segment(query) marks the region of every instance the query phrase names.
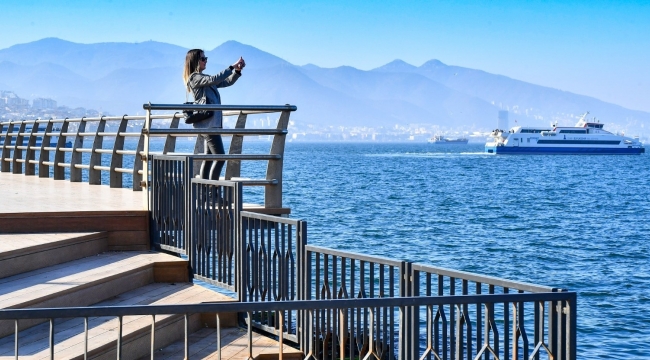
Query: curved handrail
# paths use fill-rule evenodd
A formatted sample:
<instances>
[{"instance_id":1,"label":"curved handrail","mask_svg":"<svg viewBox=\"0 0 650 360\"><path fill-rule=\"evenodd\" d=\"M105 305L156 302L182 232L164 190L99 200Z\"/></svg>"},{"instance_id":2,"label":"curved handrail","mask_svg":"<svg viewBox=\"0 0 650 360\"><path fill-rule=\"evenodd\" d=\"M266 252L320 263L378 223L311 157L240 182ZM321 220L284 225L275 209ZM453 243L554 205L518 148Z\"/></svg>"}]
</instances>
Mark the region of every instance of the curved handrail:
<instances>
[{"instance_id":1,"label":"curved handrail","mask_svg":"<svg viewBox=\"0 0 650 360\"><path fill-rule=\"evenodd\" d=\"M200 110L239 111L246 112L250 111L255 112L270 112L293 111L297 110L297 106L288 104L284 105L233 105L211 104L154 104L148 103L143 105L143 109L148 111L157 110L165 110L169 111L180 110Z\"/></svg>"}]
</instances>

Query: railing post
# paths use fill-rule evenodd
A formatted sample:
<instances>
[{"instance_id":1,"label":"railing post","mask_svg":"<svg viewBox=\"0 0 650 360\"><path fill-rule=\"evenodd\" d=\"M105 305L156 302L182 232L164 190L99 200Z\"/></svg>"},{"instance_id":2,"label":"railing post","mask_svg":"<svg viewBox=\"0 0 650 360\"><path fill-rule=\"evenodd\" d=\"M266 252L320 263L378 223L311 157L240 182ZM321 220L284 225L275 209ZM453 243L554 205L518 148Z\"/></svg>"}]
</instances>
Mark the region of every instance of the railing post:
<instances>
[{"instance_id":1,"label":"railing post","mask_svg":"<svg viewBox=\"0 0 650 360\"><path fill-rule=\"evenodd\" d=\"M229 160L226 165L225 180L229 180L235 177L239 177L241 174L241 160ZM231 141L230 145L229 154L242 154L243 144L243 136L239 135L233 135ZM247 118L247 114L240 113L237 120L235 127L237 129L241 129L245 128Z\"/></svg>"},{"instance_id":2,"label":"railing post","mask_svg":"<svg viewBox=\"0 0 650 360\"><path fill-rule=\"evenodd\" d=\"M10 166L9 162L4 161L9 157L9 145L8 145L11 141L11 137L10 135L13 131L14 125L10 122L5 133L3 137L3 143L0 154L0 172L7 172L10 170ZM0 134L2 131L4 125L0 124Z\"/></svg>"},{"instance_id":3,"label":"railing post","mask_svg":"<svg viewBox=\"0 0 650 360\"><path fill-rule=\"evenodd\" d=\"M102 134L105 130L106 119L105 121L103 115L99 121L93 143L91 155L90 156L88 173L89 177L89 184L101 185L101 171L95 169L95 166L101 166L102 154L96 151L98 149L102 149L103 145L103 136Z\"/></svg>"},{"instance_id":4,"label":"railing post","mask_svg":"<svg viewBox=\"0 0 650 360\"><path fill-rule=\"evenodd\" d=\"M401 308L400 343L400 354L402 354L401 360L410 359L417 359L418 342L414 337L416 331L419 326L419 322L416 322L417 316L415 307L405 306ZM399 287L400 297L407 297L412 296L415 289L413 285L413 267L411 262L402 261L400 265L400 282Z\"/></svg>"},{"instance_id":5,"label":"railing post","mask_svg":"<svg viewBox=\"0 0 650 360\"><path fill-rule=\"evenodd\" d=\"M133 182L132 187L134 191L143 191L143 198L144 206L148 208L148 197L147 193L148 189L149 173L148 171L149 167L148 163L149 159L149 131L151 128L151 110L147 110L143 127L137 148L135 154L133 172ZM140 169L142 172L140 175Z\"/></svg>"},{"instance_id":6,"label":"railing post","mask_svg":"<svg viewBox=\"0 0 650 360\"><path fill-rule=\"evenodd\" d=\"M53 126L52 118L50 118L47 123L42 140L42 144L39 156L39 165L38 169L39 173L39 178L49 178L50 166L44 163L50 161L50 151L45 149L47 147L51 147L50 135L48 134L52 132Z\"/></svg>"},{"instance_id":7,"label":"railing post","mask_svg":"<svg viewBox=\"0 0 650 360\"><path fill-rule=\"evenodd\" d=\"M197 213L196 208L198 201L196 187L192 182L194 161L192 156L187 156L185 159L185 177L184 181L185 185L185 200L184 204L185 208L184 218L185 216L184 242L186 253L188 257L188 262L190 267L189 272L190 281L192 281L194 274L194 263L195 256L194 252L198 225L197 222Z\"/></svg>"},{"instance_id":8,"label":"railing post","mask_svg":"<svg viewBox=\"0 0 650 360\"><path fill-rule=\"evenodd\" d=\"M170 152L175 152L176 142L176 137L171 135L167 135L165 141L165 143L163 149L163 154L166 154ZM174 113L174 115L171 120L170 125L170 129L177 129L179 124L180 119L175 116L179 113L177 112L178 113Z\"/></svg>"},{"instance_id":9,"label":"railing post","mask_svg":"<svg viewBox=\"0 0 650 360\"><path fill-rule=\"evenodd\" d=\"M82 169L75 166L82 163L82 153L76 149L83 148L83 143L84 137L81 133L85 132L86 124L85 117L82 117L77 129L77 134L76 134L72 149L72 153L70 163L70 182L82 182Z\"/></svg>"},{"instance_id":10,"label":"railing post","mask_svg":"<svg viewBox=\"0 0 650 360\"><path fill-rule=\"evenodd\" d=\"M121 152L124 148L125 137L119 134L127 131L128 120L126 119L126 115L124 115L120 123L115 140L112 154L111 159L109 175L109 183L111 188L121 188L123 183L123 174L114 169L123 167L123 155ZM137 160L137 154L134 161L135 163ZM133 174L132 178L135 179L135 174Z\"/></svg>"},{"instance_id":11,"label":"railing post","mask_svg":"<svg viewBox=\"0 0 650 360\"><path fill-rule=\"evenodd\" d=\"M272 185L267 185L265 188L265 202L264 204L266 208L282 208L282 175L284 151L285 146L286 134L275 134L273 140L270 152L272 154L280 154L280 159L268 161L266 180L276 180L278 184ZM284 110L281 114L277 124L277 130L286 130L289 122L290 111Z\"/></svg>"},{"instance_id":12,"label":"railing post","mask_svg":"<svg viewBox=\"0 0 650 360\"><path fill-rule=\"evenodd\" d=\"M235 265L235 288L237 292L238 301L242 302L246 301L246 287L249 274L247 270L249 269L246 262L246 243L244 233L244 222L242 219L241 212L243 208L243 187L241 182L236 182L235 191L235 202L233 206L235 213L233 217L235 222L233 229L236 231L233 245L235 249L234 257L236 262ZM251 224L247 224L247 228Z\"/></svg>"},{"instance_id":13,"label":"railing post","mask_svg":"<svg viewBox=\"0 0 650 360\"><path fill-rule=\"evenodd\" d=\"M21 122L19 129L13 148L14 149L13 154L11 165L13 174L21 174L23 168L22 163L18 162L19 159L22 159L22 150L17 147L23 145L23 135L21 135L25 130L26 125L25 122Z\"/></svg>"},{"instance_id":14,"label":"railing post","mask_svg":"<svg viewBox=\"0 0 650 360\"><path fill-rule=\"evenodd\" d=\"M63 134L68 132L69 125L68 118L65 118L61 127L60 133L55 151L53 165L53 178L56 180L65 180L65 169L58 164L65 162L65 152L60 149L65 148L66 138Z\"/></svg>"},{"instance_id":15,"label":"railing post","mask_svg":"<svg viewBox=\"0 0 650 360\"><path fill-rule=\"evenodd\" d=\"M311 281L308 268L309 264L307 260L307 253L305 247L307 244L307 221L299 221L296 230L297 239L298 239L296 248L297 260L297 300L306 300L310 297L308 296L309 288L306 284ZM309 319L307 310L303 310L298 313L299 318L297 322L298 330L299 347L305 354L307 349L307 344L310 344L313 339L309 338L310 334L307 330L309 325L308 324Z\"/></svg>"},{"instance_id":16,"label":"railing post","mask_svg":"<svg viewBox=\"0 0 650 360\"><path fill-rule=\"evenodd\" d=\"M575 360L577 356L577 293L573 293L570 300L566 301L566 309L563 309L562 313L567 317L567 340L566 338L567 346L567 354L566 358L570 360Z\"/></svg>"},{"instance_id":17,"label":"railing post","mask_svg":"<svg viewBox=\"0 0 650 360\"><path fill-rule=\"evenodd\" d=\"M36 121L34 121L28 140L28 149L26 150L25 161L25 172L24 170L25 175L35 175L35 164L31 163L30 161L35 159L35 151L38 130L39 128L39 123Z\"/></svg>"},{"instance_id":18,"label":"railing post","mask_svg":"<svg viewBox=\"0 0 650 360\"><path fill-rule=\"evenodd\" d=\"M420 315L419 306L415 306L410 309L411 315L409 318L411 322L410 326L411 328L411 339L410 343L411 349L411 358L415 359L419 358L419 345ZM410 289L406 296L420 296L419 271L415 270L412 262L407 262L405 273L408 276L405 278L407 289Z\"/></svg>"}]
</instances>

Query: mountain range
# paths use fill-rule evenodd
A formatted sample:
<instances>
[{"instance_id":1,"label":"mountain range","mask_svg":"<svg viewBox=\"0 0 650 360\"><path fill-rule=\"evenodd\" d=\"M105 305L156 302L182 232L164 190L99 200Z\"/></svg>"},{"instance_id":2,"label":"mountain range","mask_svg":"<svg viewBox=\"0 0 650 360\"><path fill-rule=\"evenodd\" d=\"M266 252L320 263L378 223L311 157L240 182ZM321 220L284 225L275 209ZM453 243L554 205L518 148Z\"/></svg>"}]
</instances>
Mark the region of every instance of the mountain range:
<instances>
[{"instance_id":1,"label":"mountain range","mask_svg":"<svg viewBox=\"0 0 650 360\"><path fill-rule=\"evenodd\" d=\"M543 125L556 121L563 125L573 125L579 115L587 111L607 123L607 128L641 133L650 123L650 113L628 109L590 97L532 84L479 70L447 65L437 60L430 60L419 67L397 60L375 69L366 71L347 66L323 68L311 64L298 66L254 47L232 40L204 53L209 57L206 74L217 73L243 56L247 64L244 74L233 87L221 91L223 104L294 104L299 109L292 117L293 121L321 126L347 126L392 127L396 125L419 124L437 125L444 129L489 130L496 127L498 110L509 110L510 124ZM187 48L159 42L78 44L55 38L47 38L0 50L0 89L13 91L27 98L43 97L55 99L61 104L99 109L115 114L143 114L142 103L181 103L187 101L182 79L182 68Z\"/></svg>"}]
</instances>

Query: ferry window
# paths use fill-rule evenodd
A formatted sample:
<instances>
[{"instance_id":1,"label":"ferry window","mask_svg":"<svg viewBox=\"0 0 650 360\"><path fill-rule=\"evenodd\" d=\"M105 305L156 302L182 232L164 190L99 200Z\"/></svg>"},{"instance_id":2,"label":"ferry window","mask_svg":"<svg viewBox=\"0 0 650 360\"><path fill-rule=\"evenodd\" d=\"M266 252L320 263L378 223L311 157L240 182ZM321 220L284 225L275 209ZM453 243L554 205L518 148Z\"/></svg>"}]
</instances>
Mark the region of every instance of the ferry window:
<instances>
[{"instance_id":1,"label":"ferry window","mask_svg":"<svg viewBox=\"0 0 650 360\"><path fill-rule=\"evenodd\" d=\"M541 133L543 131L551 131L547 129L523 129L519 132L524 133Z\"/></svg>"}]
</instances>

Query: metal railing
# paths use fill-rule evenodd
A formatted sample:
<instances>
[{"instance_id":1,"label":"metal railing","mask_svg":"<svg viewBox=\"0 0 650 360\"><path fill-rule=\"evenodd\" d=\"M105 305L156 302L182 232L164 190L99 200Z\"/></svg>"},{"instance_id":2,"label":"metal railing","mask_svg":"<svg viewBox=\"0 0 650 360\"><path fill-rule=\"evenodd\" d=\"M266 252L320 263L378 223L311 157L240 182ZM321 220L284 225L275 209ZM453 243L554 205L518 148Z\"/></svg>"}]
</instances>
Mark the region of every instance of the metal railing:
<instances>
[{"instance_id":1,"label":"metal railing","mask_svg":"<svg viewBox=\"0 0 650 360\"><path fill-rule=\"evenodd\" d=\"M503 337L486 338L476 349L463 354L457 351L453 354L451 346L436 346L435 343L449 344L456 334L442 331L428 323L424 331L427 346L420 349L412 349L409 337L405 335L410 322L409 315L421 307L429 309L448 307L459 309L469 306L488 309L478 331L488 332L497 330L503 333L510 331L503 325L515 319L519 314L498 314L489 310L498 306L507 307L513 304L523 308L525 304L542 307L555 303L566 303L566 309L560 309L568 318L565 326L571 327L576 319L569 314L575 314L576 293L567 292L550 292L550 293L435 296L297 301L210 303L183 305L156 305L117 307L96 307L37 309L7 309L0 311L0 320L13 320L17 329L20 320L49 319L49 336L42 339L51 359L55 356L55 318L83 318L83 328L57 335L58 343L75 337L77 343L83 343L83 356L87 356L89 352L89 318L112 317L117 321L94 321L94 325L114 330L117 360L123 357L123 327L125 316L151 316L150 339L150 357L154 358L156 346L156 315L182 315L185 320L184 343L184 359L190 359L189 320L191 314L216 313L216 345L214 350L221 359L222 343L220 316L226 313L242 313L248 316L246 358L253 359L253 329L251 320L254 312L277 314L267 321L278 329L290 327L289 320L283 314L294 312L307 314L302 330L309 341L304 344L305 359L338 359L359 358L408 360L413 359L509 359L499 349L511 348L518 349L519 345ZM562 352L553 352L546 341L541 340L530 353L512 353L512 359L537 359L541 356L556 359L575 359L575 347ZM324 326L318 319L319 313L327 312L338 319L330 324L347 324L351 314L365 309L369 316L354 318L355 328L348 332L345 327L335 328L330 325ZM382 322L387 321L379 313L389 309L396 309L395 325L399 330L399 335L390 343L386 343L388 338L383 331ZM15 359L20 356L20 333L16 330L13 345ZM278 352L282 357L285 340L281 331L278 337ZM465 319L458 317L455 324L460 328ZM567 339L567 343L575 346L575 339ZM11 351L10 344L5 344L3 350ZM535 321L534 326L543 326ZM348 344L363 344L358 347Z\"/></svg>"},{"instance_id":2,"label":"metal railing","mask_svg":"<svg viewBox=\"0 0 650 360\"><path fill-rule=\"evenodd\" d=\"M308 302L326 300L426 297L451 298L459 296L480 299L504 296L503 307L495 307L490 303L447 303L443 306L425 306L335 309L320 309L316 311L277 312L253 311L247 319L247 325L293 342L307 354L312 345L329 357L364 356L371 352L378 358L392 358L398 346L406 358L467 358L471 353L504 358L530 356L546 350L555 358L575 359L575 302L564 300L553 302L547 299L555 293L562 293L562 299L571 298L565 290L402 261L307 245L307 225L305 221L241 211L241 207L232 205L244 203L238 182L200 180L205 191L189 194L190 202L176 201L191 207L183 211L193 217L187 222L208 224L200 230L193 226L188 240L211 244L210 249L222 248L222 252L206 251L202 267L194 273L216 285L235 292L241 302L274 302L292 300ZM181 165L178 172L164 172L175 179L189 172ZM531 295L528 306L517 300L520 295ZM154 175L152 194L158 194L158 176ZM158 174L158 159L153 157L154 173ZM178 161L191 167L192 160L187 158ZM304 332L313 323L315 333ZM231 282L215 281L225 275ZM276 321L280 317L286 320L281 327ZM212 237L214 241L206 242L203 237ZM213 195L203 201L206 192ZM373 330L372 341L368 331Z\"/></svg>"},{"instance_id":3,"label":"metal railing","mask_svg":"<svg viewBox=\"0 0 650 360\"><path fill-rule=\"evenodd\" d=\"M165 104L146 104L142 107L147 111L145 125L142 132L146 139L150 136L166 136L169 140L176 137L195 136L199 134L212 135L228 135L232 136L229 153L225 155L198 155L194 157L194 161L206 160L227 161L224 180L233 180L241 177L241 162L249 160L262 160L267 161L266 179L252 180L237 180L245 186L264 186L264 208L282 208L282 174L285 143L290 113L297 110L296 106L290 105L279 106L243 105L187 105ZM223 111L225 115L239 114L234 129L211 128L207 129L157 129L151 128L149 119L154 116L150 112L156 110L163 111L204 110ZM242 154L244 136L258 136L261 135L273 135L270 151L269 155L248 155ZM275 129L245 129L247 114L277 113L281 113ZM143 148L144 154L149 154L149 144L146 140ZM143 165L146 174L148 172L148 162L144 160Z\"/></svg>"},{"instance_id":4,"label":"metal railing","mask_svg":"<svg viewBox=\"0 0 650 360\"><path fill-rule=\"evenodd\" d=\"M191 186L191 204L195 206L189 209L191 221L190 235L192 251L190 255L190 260L193 277L231 291L240 291L240 278L242 263L242 249L238 242L238 234L240 227L240 219L238 215L242 209L241 194L242 188L241 183L221 181L213 181L198 179L192 179Z\"/></svg>"},{"instance_id":5,"label":"metal railing","mask_svg":"<svg viewBox=\"0 0 650 360\"><path fill-rule=\"evenodd\" d=\"M305 274L300 264L304 263L304 248L306 244L306 237L307 225L304 221L250 212L240 212L241 231L238 243L242 250L242 266L240 270L242 281L241 286L238 290L240 294L240 301L249 302L269 302L299 300L304 300L303 294L308 283L305 278ZM298 312L288 311L282 314L257 311L252 313L253 326L276 336L282 336L300 345L299 323L304 315ZM286 327L279 327L272 320L280 315L287 320Z\"/></svg>"},{"instance_id":6,"label":"metal railing","mask_svg":"<svg viewBox=\"0 0 650 360\"><path fill-rule=\"evenodd\" d=\"M175 152L177 137L195 137L200 134L218 134L232 137L228 153L224 155L195 156L194 161L215 160L226 161L225 180L241 177L241 161L259 160L268 161L265 179L241 181L245 185L265 187L265 207L282 207L282 175L284 148L290 113L297 110L295 105L273 106L221 105L143 104L147 115L114 117L109 116L39 120L8 121L0 123L0 171L17 174L34 175L62 180L66 178L73 182L87 181L94 185L108 182L110 187L119 188L124 186L123 174L131 175L132 190L142 190L148 182L149 164L150 154L165 154ZM182 115L181 110L211 110L222 111L223 116L238 116L233 129L178 129ZM244 136L273 135L270 154L242 154ZM280 113L276 129L245 129L248 114ZM151 137L165 137L165 142L161 152L150 152L150 141ZM202 140L196 140L195 153L202 153L204 145ZM125 141L129 138L138 138L137 145L127 148ZM169 121L169 129L156 128L161 120ZM151 114L156 110L180 112L172 114ZM129 156L131 167L125 167L125 156ZM91 132L89 123L97 127ZM92 140L92 147L84 146ZM114 132L105 129L117 127ZM108 138L115 140L111 142L104 141Z\"/></svg>"},{"instance_id":7,"label":"metal railing","mask_svg":"<svg viewBox=\"0 0 650 360\"><path fill-rule=\"evenodd\" d=\"M111 187L118 188L123 187L123 173L132 175L133 190L141 190L142 169L141 162L133 160L131 168L124 167L124 156L135 156L141 153L144 146L144 140L140 131L134 132L128 131L135 123L145 121L145 116L125 116L120 117L74 118L39 120L31 120L13 121L0 123L0 139L2 143L0 157L0 171L17 174L34 175L44 178L52 177L57 180L62 180L68 177L71 182L81 182L83 178L82 172L86 171L89 184L102 184L102 172L108 173L108 182ZM172 119L171 125L178 124L178 118L174 115L158 115L149 120ZM129 138L139 138L135 148L129 149L125 148L125 141ZM116 131L106 131L107 124L118 123ZM105 149L105 138L115 138L111 147ZM84 139L93 138L92 147L84 147ZM96 125L95 131L87 131L88 124ZM108 162L103 156L111 156ZM72 123L76 128L75 132L71 128Z\"/></svg>"}]
</instances>

